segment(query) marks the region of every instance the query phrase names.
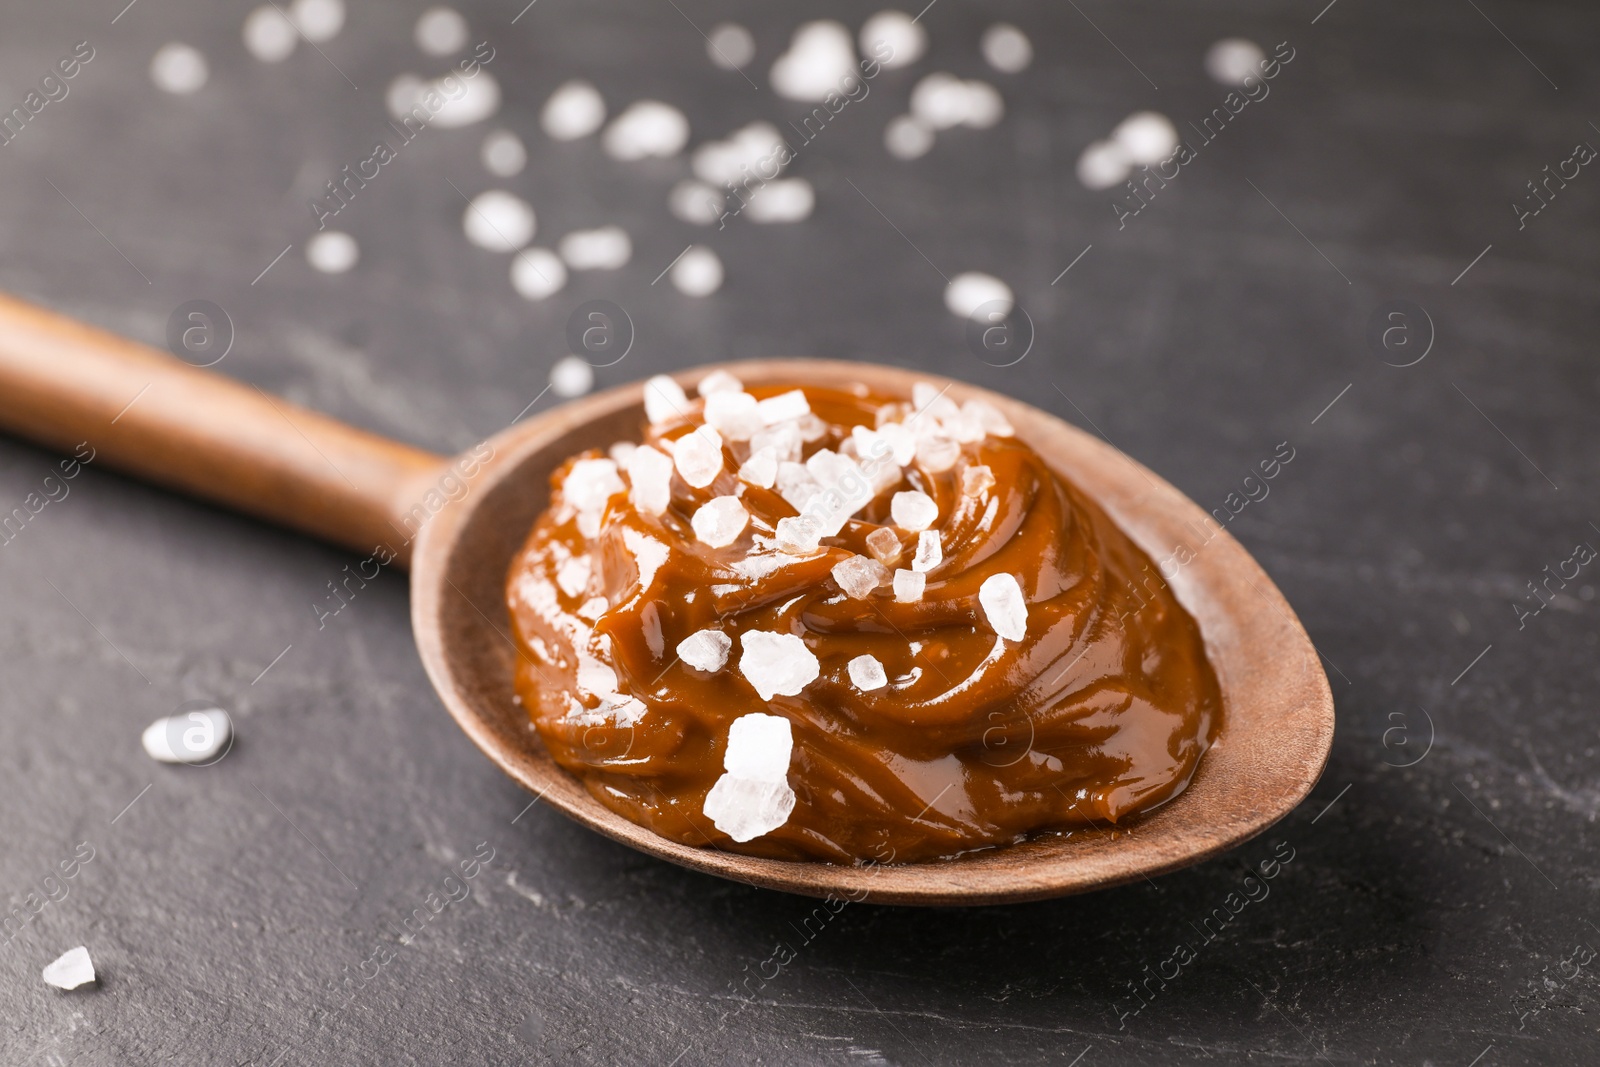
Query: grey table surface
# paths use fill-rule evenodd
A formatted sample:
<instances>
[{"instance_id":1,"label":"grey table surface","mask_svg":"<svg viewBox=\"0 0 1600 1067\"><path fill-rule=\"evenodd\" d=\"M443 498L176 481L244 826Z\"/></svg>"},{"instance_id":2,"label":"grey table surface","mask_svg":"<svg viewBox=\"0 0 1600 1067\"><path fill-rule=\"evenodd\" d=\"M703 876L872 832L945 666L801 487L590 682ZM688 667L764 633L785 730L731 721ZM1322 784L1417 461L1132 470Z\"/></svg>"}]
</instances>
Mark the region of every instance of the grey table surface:
<instances>
[{"instance_id":1,"label":"grey table surface","mask_svg":"<svg viewBox=\"0 0 1600 1067\"><path fill-rule=\"evenodd\" d=\"M0 550L0 902L33 918L0 946L0 1062L8 1064L665 1064L1322 1062L1461 1065L1593 1063L1596 1044L1597 641L1592 563L1532 616L1528 586L1599 540L1595 337L1600 179L1584 169L1520 227L1514 204L1581 142L1600 145L1600 10L1581 2L1335 0L935 4L923 13L932 52L912 69L883 73L792 165L818 189L815 216L800 225L696 229L669 216L664 197L686 159L621 166L590 140L557 145L538 131L538 106L566 78L591 78L613 106L657 96L685 109L697 143L760 117L782 123L805 113L772 93L765 72L802 18L864 19L874 4L740 5L710 0L461 4L506 99L491 123L425 132L338 219L363 250L350 274L322 276L305 263L309 196L383 131L385 86L401 72L442 73L410 40L420 3L353 3L341 35L268 66L243 51L244 5L71 0L6 7L0 18L0 105L9 110L80 40L96 57L0 154L0 287L159 346L176 305L205 298L226 308L238 332L223 373L385 434L448 453L504 427L541 392L579 302L610 298L637 323L636 346L600 385L715 359L805 353L922 367L1026 398L1110 440L1213 509L1284 441L1296 458L1229 526L1281 586L1325 657L1339 716L1330 766L1306 805L1234 855L1129 888L1028 906L932 911L853 905L818 915L816 902L724 883L644 857L535 806L459 733L430 689L410 639L404 576L388 573L319 630L312 605L355 556L90 467ZM1271 87L1126 224L1072 174L1079 152L1134 109L1157 107L1187 131L1224 98L1200 63L1211 41L1236 34L1295 51ZM634 235L635 259L535 305L512 292L505 257L471 247L461 234L462 197L500 184L535 204L543 244L574 228L616 221ZM995 129L946 132L923 160L891 160L881 136L921 75L941 68L994 81L1008 110ZM941 302L944 278L970 269L1006 278L1037 327L1034 349L1010 368L980 361ZM212 768L157 766L138 746L144 725L195 698L219 701L238 722L238 745ZM696 301L651 280L690 242L713 247L729 270L721 292ZM177 39L209 56L210 82L190 97L160 93L146 72L155 49ZM38 490L58 456L0 438L0 512ZM727 17L751 25L759 50L749 80L710 65L700 31ZM1000 17L1024 27L1038 55L1020 76L986 71L975 42ZM1414 301L1409 336L1432 349L1415 365L1369 343L1369 324L1395 300ZM477 149L492 125L516 130L530 146L529 169L505 181L484 172ZM66 994L41 982L42 965L78 943L91 948L100 985ZM1264 898L1204 927L1273 851L1292 856ZM466 862L469 892L401 942L401 923ZM86 841L94 854L72 879L46 881Z\"/></svg>"}]
</instances>

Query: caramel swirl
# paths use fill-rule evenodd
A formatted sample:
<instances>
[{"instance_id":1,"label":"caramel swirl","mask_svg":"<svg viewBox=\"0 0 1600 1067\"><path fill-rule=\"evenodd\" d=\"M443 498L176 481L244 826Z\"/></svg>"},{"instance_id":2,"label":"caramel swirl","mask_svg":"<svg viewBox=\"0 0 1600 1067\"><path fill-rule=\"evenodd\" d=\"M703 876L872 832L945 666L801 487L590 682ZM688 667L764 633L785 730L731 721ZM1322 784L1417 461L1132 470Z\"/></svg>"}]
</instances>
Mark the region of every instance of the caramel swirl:
<instances>
[{"instance_id":1,"label":"caramel swirl","mask_svg":"<svg viewBox=\"0 0 1600 1067\"><path fill-rule=\"evenodd\" d=\"M610 479L599 451L572 458L552 478L552 501L511 566L507 599L519 648L517 693L552 756L609 808L675 842L772 857L840 862L926 860L1023 840L1033 834L1120 823L1181 793L1218 730L1222 701L1196 625L1145 556L1097 505L1056 474L993 413L919 395L919 404L855 389L806 386L810 414L793 421L802 460L826 451L846 457L844 483L859 471L869 486L821 484L816 493L859 494L834 534L826 521L815 551L793 543L795 524L822 496L797 509L793 487L755 485L738 475L754 449L735 432L722 441L723 470L701 489L672 472L669 503L659 514L639 505L640 491L623 468ZM740 844L704 812L724 769L732 723L755 712L787 720L793 741L786 780L794 805L783 824ZM858 599L833 575L843 560L888 557L890 530L900 549L882 571L911 571L919 536L894 524L894 495L915 492L932 498L942 559L924 572L921 597L898 596L891 580ZM797 636L816 661L817 675L795 694L763 698L740 665L750 632ZM646 429L643 443L671 457L690 434L706 434L704 400L687 400ZM730 545L714 547L697 537L693 516L714 497L737 497L749 520ZM1022 639L1008 639L979 592L994 575L1014 576L1026 605ZM717 671L689 666L675 650L686 638L705 629L727 635L732 647ZM888 681L879 688L861 689L847 665L863 656L875 657ZM762 400L794 389L749 389ZM568 479L585 462L581 489Z\"/></svg>"}]
</instances>

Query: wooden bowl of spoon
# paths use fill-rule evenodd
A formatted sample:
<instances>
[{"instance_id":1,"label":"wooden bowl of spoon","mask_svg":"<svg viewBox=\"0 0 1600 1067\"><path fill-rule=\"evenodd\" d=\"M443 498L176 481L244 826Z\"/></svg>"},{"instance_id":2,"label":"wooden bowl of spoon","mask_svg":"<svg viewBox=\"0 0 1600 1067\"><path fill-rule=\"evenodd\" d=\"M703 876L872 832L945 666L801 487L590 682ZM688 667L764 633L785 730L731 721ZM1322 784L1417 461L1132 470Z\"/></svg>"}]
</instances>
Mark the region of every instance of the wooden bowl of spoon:
<instances>
[{"instance_id":1,"label":"wooden bowl of spoon","mask_svg":"<svg viewBox=\"0 0 1600 1067\"><path fill-rule=\"evenodd\" d=\"M1328 756L1335 724L1331 695L1315 649L1287 602L1243 547L1182 493L1112 447L1039 409L960 382L949 386L953 400L980 397L1000 408L1024 440L1100 504L1154 561L1183 560L1162 572L1199 625L1224 698L1221 731L1185 793L1121 827L1050 835L945 861L852 866L764 859L671 842L605 808L548 756L513 694L512 673L519 652L511 639L504 592L510 561L546 504L550 473L575 452L637 438L644 421L641 385L623 385L518 422L455 461L375 437L137 344L0 296L0 427L68 451L87 439L102 463L411 567L412 623L422 662L448 711L490 760L544 802L613 839L685 867L751 884L806 895L897 904L972 905L1034 900L1119 885L1199 862L1255 837L1293 809L1315 786ZM772 359L721 365L749 385L857 381L884 393L906 395L926 375L887 366L806 359ZM707 366L674 375L687 386L714 368Z\"/></svg>"}]
</instances>

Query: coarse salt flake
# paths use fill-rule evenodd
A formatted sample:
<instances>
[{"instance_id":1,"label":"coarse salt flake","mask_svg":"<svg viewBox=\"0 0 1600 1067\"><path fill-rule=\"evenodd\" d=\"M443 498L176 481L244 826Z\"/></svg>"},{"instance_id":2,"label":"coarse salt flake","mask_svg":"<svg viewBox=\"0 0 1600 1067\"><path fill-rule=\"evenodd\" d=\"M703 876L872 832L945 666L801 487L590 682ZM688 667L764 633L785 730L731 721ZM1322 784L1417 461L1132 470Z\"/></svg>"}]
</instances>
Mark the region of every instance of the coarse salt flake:
<instances>
[{"instance_id":1,"label":"coarse salt flake","mask_svg":"<svg viewBox=\"0 0 1600 1067\"><path fill-rule=\"evenodd\" d=\"M853 685L858 689L865 692L877 690L887 685L887 677L882 663L871 655L861 655L850 660L847 664L847 671Z\"/></svg>"},{"instance_id":2,"label":"coarse salt flake","mask_svg":"<svg viewBox=\"0 0 1600 1067\"><path fill-rule=\"evenodd\" d=\"M896 601L904 603L920 601L924 595L926 583L926 575L912 570L899 569L894 572L893 587Z\"/></svg>"},{"instance_id":3,"label":"coarse salt flake","mask_svg":"<svg viewBox=\"0 0 1600 1067\"><path fill-rule=\"evenodd\" d=\"M726 634L716 629L703 629L687 637L676 646L676 651L684 663L697 670L710 673L720 671L726 664L733 640Z\"/></svg>"},{"instance_id":4,"label":"coarse salt flake","mask_svg":"<svg viewBox=\"0 0 1600 1067\"><path fill-rule=\"evenodd\" d=\"M883 563L868 557L853 555L836 564L831 570L830 574L846 595L854 599L866 599L881 586L890 581L890 573Z\"/></svg>"},{"instance_id":5,"label":"coarse salt flake","mask_svg":"<svg viewBox=\"0 0 1600 1067\"><path fill-rule=\"evenodd\" d=\"M741 502L733 496L718 496L697 509L691 520L691 525L698 540L712 548L721 548L733 544L744 530L749 520L749 514Z\"/></svg>"},{"instance_id":6,"label":"coarse salt flake","mask_svg":"<svg viewBox=\"0 0 1600 1067\"><path fill-rule=\"evenodd\" d=\"M1011 574L1001 573L992 575L983 582L979 591L979 602L992 629L1003 639L1020 642L1026 635L1027 605L1021 588L1016 578Z\"/></svg>"},{"instance_id":7,"label":"coarse salt flake","mask_svg":"<svg viewBox=\"0 0 1600 1067\"><path fill-rule=\"evenodd\" d=\"M685 415L689 402L683 388L673 379L665 375L656 375L647 380L644 386L644 397L646 416L650 423L656 424Z\"/></svg>"},{"instance_id":8,"label":"coarse salt flake","mask_svg":"<svg viewBox=\"0 0 1600 1067\"><path fill-rule=\"evenodd\" d=\"M671 503L671 479L674 468L674 460L652 446L638 446L626 458L626 468L630 483L630 499L639 511L653 515L661 515Z\"/></svg>"},{"instance_id":9,"label":"coarse salt flake","mask_svg":"<svg viewBox=\"0 0 1600 1067\"><path fill-rule=\"evenodd\" d=\"M939 532L935 530L924 530L919 533L917 545L912 565L914 571L925 573L930 571L942 562L942 544Z\"/></svg>"},{"instance_id":10,"label":"coarse salt flake","mask_svg":"<svg viewBox=\"0 0 1600 1067\"><path fill-rule=\"evenodd\" d=\"M895 525L912 532L927 530L938 519L939 511L937 503L925 493L913 490L894 494L891 500L891 516Z\"/></svg>"},{"instance_id":11,"label":"coarse salt flake","mask_svg":"<svg viewBox=\"0 0 1600 1067\"><path fill-rule=\"evenodd\" d=\"M722 437L714 428L703 426L676 440L674 451L674 464L679 475L693 488L704 488L710 485L723 470Z\"/></svg>"},{"instance_id":12,"label":"coarse salt flake","mask_svg":"<svg viewBox=\"0 0 1600 1067\"><path fill-rule=\"evenodd\" d=\"M789 719L765 713L750 713L739 717L730 725L727 746L723 759L724 770L737 777L757 781L783 781L791 764L793 744L792 729Z\"/></svg>"},{"instance_id":13,"label":"coarse salt flake","mask_svg":"<svg viewBox=\"0 0 1600 1067\"><path fill-rule=\"evenodd\" d=\"M769 701L776 695L796 696L820 674L820 666L815 656L800 637L792 634L780 634L761 631L746 631L740 638L743 651L739 663L739 670L763 699Z\"/></svg>"}]
</instances>

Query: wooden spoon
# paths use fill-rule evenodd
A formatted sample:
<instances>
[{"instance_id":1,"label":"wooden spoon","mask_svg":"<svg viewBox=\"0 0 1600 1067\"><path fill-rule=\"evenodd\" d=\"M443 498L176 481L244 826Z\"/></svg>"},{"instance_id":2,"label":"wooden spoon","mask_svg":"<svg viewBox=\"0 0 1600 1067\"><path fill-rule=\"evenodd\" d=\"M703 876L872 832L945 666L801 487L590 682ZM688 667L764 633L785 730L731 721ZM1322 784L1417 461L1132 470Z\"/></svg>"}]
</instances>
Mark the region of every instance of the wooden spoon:
<instances>
[{"instance_id":1,"label":"wooden spoon","mask_svg":"<svg viewBox=\"0 0 1600 1067\"><path fill-rule=\"evenodd\" d=\"M574 452L636 438L644 421L639 384L616 387L515 424L454 461L379 438L146 347L0 295L0 428L67 452L86 440L101 464L298 529L367 554L386 550L411 571L413 627L422 661L444 704L473 741L510 777L574 819L632 847L690 868L764 887L817 896L900 904L971 905L1039 899L1122 884L1198 862L1258 835L1294 808L1316 784L1327 758L1335 725L1331 695L1316 650L1278 589L1242 547L1182 493L1104 442L1019 401L957 382L949 387L953 400L980 397L1001 408L1022 438L1095 499L1155 561L1166 560L1182 544L1195 554L1169 578L1177 596L1198 621L1223 694L1221 734L1183 795L1125 826L1058 835L939 862L852 867L754 858L668 841L604 808L550 759L512 695L513 646L503 593L509 562L547 501L549 474ZM749 384L859 381L879 391L906 395L925 374L886 366L806 359L771 359L721 365ZM713 368L701 366L674 376L687 387Z\"/></svg>"}]
</instances>

